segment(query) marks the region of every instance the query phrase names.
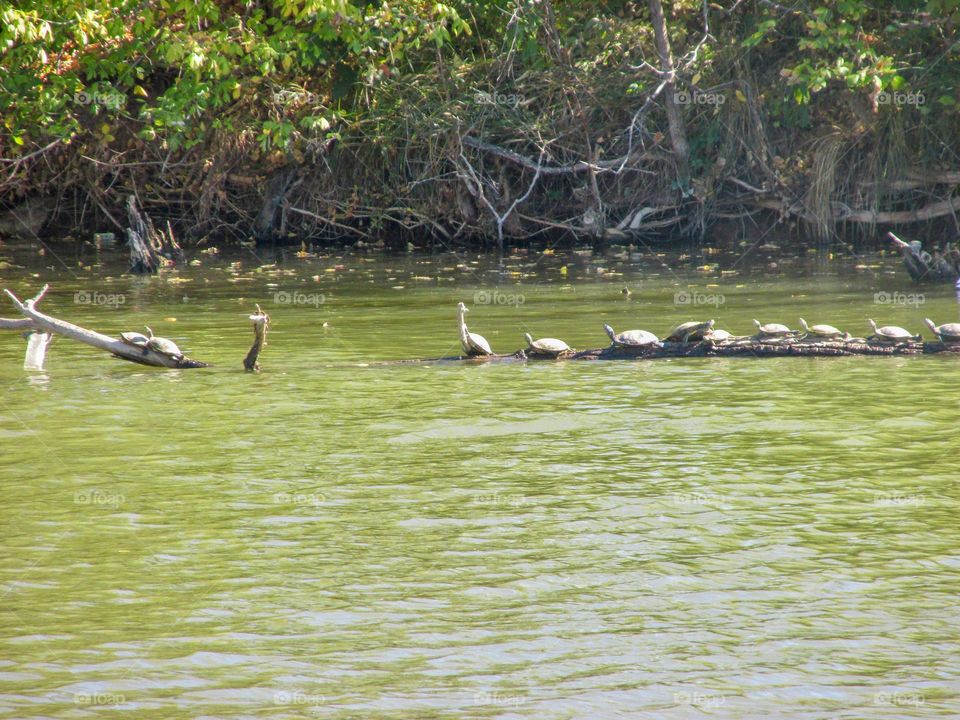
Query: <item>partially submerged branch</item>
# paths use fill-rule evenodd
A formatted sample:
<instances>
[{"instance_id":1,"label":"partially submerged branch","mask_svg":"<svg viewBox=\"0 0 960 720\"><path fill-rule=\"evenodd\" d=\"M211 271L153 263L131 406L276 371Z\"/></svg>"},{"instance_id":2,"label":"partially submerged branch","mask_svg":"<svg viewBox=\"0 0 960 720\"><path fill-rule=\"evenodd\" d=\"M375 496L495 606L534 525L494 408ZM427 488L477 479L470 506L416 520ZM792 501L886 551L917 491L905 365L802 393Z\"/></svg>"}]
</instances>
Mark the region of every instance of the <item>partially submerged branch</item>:
<instances>
[{"instance_id":1,"label":"partially submerged branch","mask_svg":"<svg viewBox=\"0 0 960 720\"><path fill-rule=\"evenodd\" d=\"M260 366L258 362L258 358L262 348L266 346L266 336L270 321L269 315L263 312L258 303L256 306L256 313L249 316L249 319L253 322L253 326L255 337L254 342L243 362L245 370L249 372L260 372Z\"/></svg>"},{"instance_id":2,"label":"partially submerged branch","mask_svg":"<svg viewBox=\"0 0 960 720\"><path fill-rule=\"evenodd\" d=\"M168 355L156 352L148 347L141 347L128 344L122 341L45 314L36 309L36 305L42 298L49 286L44 284L43 289L34 297L21 302L8 288L4 290L20 311L31 322L31 327L46 332L61 335L111 353L123 359L146 365L173 368L191 368L206 367L208 364L183 357L175 358Z\"/></svg>"}]
</instances>

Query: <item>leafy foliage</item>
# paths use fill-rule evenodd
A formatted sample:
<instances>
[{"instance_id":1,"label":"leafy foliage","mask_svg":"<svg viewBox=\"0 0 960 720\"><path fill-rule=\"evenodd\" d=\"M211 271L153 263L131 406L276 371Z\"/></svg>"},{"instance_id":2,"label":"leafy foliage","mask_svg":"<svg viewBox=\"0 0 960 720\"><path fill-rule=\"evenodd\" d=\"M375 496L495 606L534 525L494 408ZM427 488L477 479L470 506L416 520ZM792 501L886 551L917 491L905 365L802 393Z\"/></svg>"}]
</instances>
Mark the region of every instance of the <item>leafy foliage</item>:
<instances>
[{"instance_id":1,"label":"leafy foliage","mask_svg":"<svg viewBox=\"0 0 960 720\"><path fill-rule=\"evenodd\" d=\"M469 32L469 27L452 6L434 2L362 3L343 0L258 0L242 3L218 3L211 0L123 0L119 2L56 0L3 6L0 12L0 113L13 144L21 146L28 140L75 137L97 117L134 119L144 140L162 139L172 151L198 144L212 129L254 130L263 149L285 148L301 136L322 136L338 121L343 92L338 81L347 76L369 86L404 67L411 67L429 57L429 48L448 45L455 36Z\"/></svg>"}]
</instances>

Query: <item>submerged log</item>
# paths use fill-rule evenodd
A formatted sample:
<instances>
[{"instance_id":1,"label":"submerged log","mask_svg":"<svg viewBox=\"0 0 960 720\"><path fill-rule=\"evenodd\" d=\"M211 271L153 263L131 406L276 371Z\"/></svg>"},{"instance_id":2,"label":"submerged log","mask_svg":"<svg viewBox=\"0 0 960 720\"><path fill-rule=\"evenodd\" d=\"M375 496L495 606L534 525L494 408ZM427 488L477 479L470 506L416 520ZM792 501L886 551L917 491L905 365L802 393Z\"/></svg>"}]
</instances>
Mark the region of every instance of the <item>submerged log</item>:
<instances>
[{"instance_id":1,"label":"submerged log","mask_svg":"<svg viewBox=\"0 0 960 720\"><path fill-rule=\"evenodd\" d=\"M884 343L864 338L852 338L846 341L817 339L760 340L757 336L740 336L718 343L707 341L684 343L665 342L660 346L637 348L620 346L574 351L556 358L528 355L521 349L513 353L488 356L454 356L425 360L407 360L393 361L388 364L405 363L461 362L481 363L488 362L510 362L530 360L545 362L576 361L646 360L717 357L786 357L915 356L942 353L960 354L960 343L944 343L919 339L897 344Z\"/></svg>"},{"instance_id":2,"label":"submerged log","mask_svg":"<svg viewBox=\"0 0 960 720\"><path fill-rule=\"evenodd\" d=\"M207 367L207 363L190 359L184 356L178 359L146 348L142 348L127 344L121 340L76 325L40 312L35 307L49 288L46 284L41 291L34 297L21 302L9 289L4 290L24 316L30 321L32 327L44 332L58 334L109 352L122 359L145 365L181 369Z\"/></svg>"}]
</instances>

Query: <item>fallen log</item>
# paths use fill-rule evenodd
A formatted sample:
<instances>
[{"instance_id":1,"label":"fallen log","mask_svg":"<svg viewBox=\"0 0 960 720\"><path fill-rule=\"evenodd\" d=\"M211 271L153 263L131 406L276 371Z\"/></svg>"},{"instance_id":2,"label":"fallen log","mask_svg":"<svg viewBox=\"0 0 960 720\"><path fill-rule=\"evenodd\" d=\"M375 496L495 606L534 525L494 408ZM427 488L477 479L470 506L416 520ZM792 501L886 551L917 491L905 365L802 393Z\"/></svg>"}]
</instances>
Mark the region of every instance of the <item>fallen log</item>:
<instances>
[{"instance_id":1,"label":"fallen log","mask_svg":"<svg viewBox=\"0 0 960 720\"><path fill-rule=\"evenodd\" d=\"M488 356L454 356L424 360L409 360L389 361L385 364L411 363L462 362L479 363L492 362L539 361L546 362L575 361L647 360L716 357L752 357L756 358L785 357L915 356L942 353L960 354L960 344L918 340L896 344L884 343L863 338L852 338L848 340L815 340L811 339L761 340L755 336L740 336L719 343L708 341L685 343L666 342L661 345L642 348L619 346L573 351L554 358L527 355L522 349L513 353Z\"/></svg>"},{"instance_id":2,"label":"fallen log","mask_svg":"<svg viewBox=\"0 0 960 720\"><path fill-rule=\"evenodd\" d=\"M181 369L207 367L208 364L182 356L178 359L149 349L130 345L118 339L81 327L60 319L49 316L36 310L35 306L47 291L49 285L44 285L41 291L34 297L21 302L8 288L4 290L20 311L31 323L31 327L44 332L58 334L109 352L122 359L145 365Z\"/></svg>"}]
</instances>

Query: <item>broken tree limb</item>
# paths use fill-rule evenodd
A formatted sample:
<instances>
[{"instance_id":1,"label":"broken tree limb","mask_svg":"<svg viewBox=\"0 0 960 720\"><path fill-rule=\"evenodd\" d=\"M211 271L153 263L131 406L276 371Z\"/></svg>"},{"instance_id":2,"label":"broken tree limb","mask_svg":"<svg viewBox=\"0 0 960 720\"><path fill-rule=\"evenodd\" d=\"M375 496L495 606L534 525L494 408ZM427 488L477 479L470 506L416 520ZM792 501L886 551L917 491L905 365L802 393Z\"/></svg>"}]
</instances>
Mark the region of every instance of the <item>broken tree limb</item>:
<instances>
[{"instance_id":1,"label":"broken tree limb","mask_svg":"<svg viewBox=\"0 0 960 720\"><path fill-rule=\"evenodd\" d=\"M156 231L149 217L144 217L137 207L135 196L131 195L127 197L128 225L126 232L130 253L130 271L136 274L155 274L159 269L161 262L158 248L155 241Z\"/></svg>"},{"instance_id":2,"label":"broken tree limb","mask_svg":"<svg viewBox=\"0 0 960 720\"><path fill-rule=\"evenodd\" d=\"M145 365L172 368L191 368L208 367L206 363L183 357L177 359L154 351L148 348L143 348L127 344L121 340L84 328L40 312L35 307L50 286L44 285L43 289L34 297L21 302L8 288L4 290L24 316L30 320L35 328L50 333L55 333L111 353L123 359Z\"/></svg>"},{"instance_id":3,"label":"broken tree limb","mask_svg":"<svg viewBox=\"0 0 960 720\"><path fill-rule=\"evenodd\" d=\"M164 257L171 260L181 255L182 251L176 241L169 221L167 225L167 234L157 231L150 217L139 209L135 197L131 194L127 199L127 209L129 226L126 231L131 257L131 266L130 271L136 274L155 274L164 263Z\"/></svg>"},{"instance_id":4,"label":"broken tree limb","mask_svg":"<svg viewBox=\"0 0 960 720\"><path fill-rule=\"evenodd\" d=\"M249 319L253 322L253 326L255 337L254 342L244 360L244 367L247 372L260 372L260 366L258 362L258 358L262 348L266 346L266 336L270 320L269 315L263 312L258 303L256 306L256 313L249 316Z\"/></svg>"},{"instance_id":5,"label":"broken tree limb","mask_svg":"<svg viewBox=\"0 0 960 720\"><path fill-rule=\"evenodd\" d=\"M912 279L916 281L928 280L953 282L960 278L960 252L949 244L944 248L942 253L936 252L932 255L919 249L919 243L912 244L904 241L891 232L887 232L887 236L902 253L904 264Z\"/></svg>"},{"instance_id":6,"label":"broken tree limb","mask_svg":"<svg viewBox=\"0 0 960 720\"><path fill-rule=\"evenodd\" d=\"M24 370L43 370L47 349L55 336L51 333L40 331L32 331L27 336L27 340L28 344L25 356L24 365Z\"/></svg>"},{"instance_id":7,"label":"broken tree limb","mask_svg":"<svg viewBox=\"0 0 960 720\"><path fill-rule=\"evenodd\" d=\"M541 176L575 174L592 171L596 172L612 170L622 165L629 160L628 156L608 160L600 160L590 163L583 161L578 161L564 166L549 166L539 165L539 172ZM478 140L469 136L464 136L461 140L463 145L495 156L526 168L532 171L536 171L538 167L537 161L496 145ZM643 156L638 154L638 158Z\"/></svg>"},{"instance_id":8,"label":"broken tree limb","mask_svg":"<svg viewBox=\"0 0 960 720\"><path fill-rule=\"evenodd\" d=\"M36 326L32 320L28 318L22 318L12 319L0 318L0 330L31 330L36 329Z\"/></svg>"}]
</instances>

